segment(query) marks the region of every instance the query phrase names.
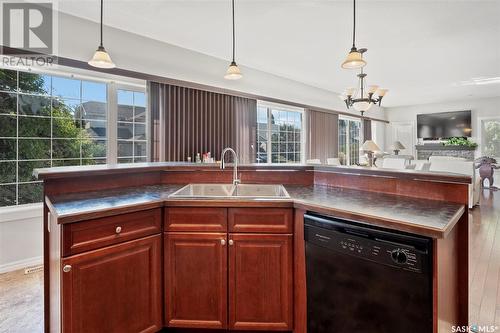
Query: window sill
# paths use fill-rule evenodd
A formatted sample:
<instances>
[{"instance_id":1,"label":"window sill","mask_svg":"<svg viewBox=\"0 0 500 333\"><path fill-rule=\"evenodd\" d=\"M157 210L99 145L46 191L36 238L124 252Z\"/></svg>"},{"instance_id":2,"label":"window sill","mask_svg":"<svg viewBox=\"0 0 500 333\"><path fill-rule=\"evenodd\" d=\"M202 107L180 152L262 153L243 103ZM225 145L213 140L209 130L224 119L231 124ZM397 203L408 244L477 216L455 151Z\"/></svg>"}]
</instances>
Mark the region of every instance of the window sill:
<instances>
[{"instance_id":1,"label":"window sill","mask_svg":"<svg viewBox=\"0 0 500 333\"><path fill-rule=\"evenodd\" d=\"M36 203L32 204L28 204L15 206L1 207L0 210L0 223L17 221L18 220L22 220L34 218L42 218L43 212L43 207L42 203Z\"/></svg>"}]
</instances>

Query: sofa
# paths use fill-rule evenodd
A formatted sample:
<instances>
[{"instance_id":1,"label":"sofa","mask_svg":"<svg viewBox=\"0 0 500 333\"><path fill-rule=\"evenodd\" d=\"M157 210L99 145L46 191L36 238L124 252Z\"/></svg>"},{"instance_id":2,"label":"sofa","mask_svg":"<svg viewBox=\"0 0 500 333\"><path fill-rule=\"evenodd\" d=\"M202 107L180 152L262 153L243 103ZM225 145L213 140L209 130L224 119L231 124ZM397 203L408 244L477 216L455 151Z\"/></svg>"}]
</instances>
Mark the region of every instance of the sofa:
<instances>
[{"instance_id":1,"label":"sofa","mask_svg":"<svg viewBox=\"0 0 500 333\"><path fill-rule=\"evenodd\" d=\"M480 178L476 174L474 162L459 158L447 157L435 156L431 156L429 159L430 162L429 171L443 172L460 174L470 176L472 177L472 182L469 186L469 208L472 208L479 203L481 186L480 185Z\"/></svg>"}]
</instances>

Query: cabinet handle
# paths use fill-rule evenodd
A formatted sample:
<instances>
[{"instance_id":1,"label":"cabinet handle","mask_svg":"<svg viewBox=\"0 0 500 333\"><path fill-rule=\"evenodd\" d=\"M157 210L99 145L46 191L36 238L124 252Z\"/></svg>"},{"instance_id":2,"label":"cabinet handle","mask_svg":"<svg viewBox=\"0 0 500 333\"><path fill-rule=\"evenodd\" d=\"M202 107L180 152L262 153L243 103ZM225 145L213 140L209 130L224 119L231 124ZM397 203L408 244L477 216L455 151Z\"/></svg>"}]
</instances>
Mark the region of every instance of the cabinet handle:
<instances>
[{"instance_id":1,"label":"cabinet handle","mask_svg":"<svg viewBox=\"0 0 500 333\"><path fill-rule=\"evenodd\" d=\"M71 265L65 265L63 268L63 272L67 273L71 271L72 267Z\"/></svg>"},{"instance_id":2,"label":"cabinet handle","mask_svg":"<svg viewBox=\"0 0 500 333\"><path fill-rule=\"evenodd\" d=\"M234 242L231 238L229 241L229 245L231 245L231 247L234 243Z\"/></svg>"},{"instance_id":3,"label":"cabinet handle","mask_svg":"<svg viewBox=\"0 0 500 333\"><path fill-rule=\"evenodd\" d=\"M116 235L117 234L120 234L122 230L123 229L119 226L117 226L115 230Z\"/></svg>"},{"instance_id":4,"label":"cabinet handle","mask_svg":"<svg viewBox=\"0 0 500 333\"><path fill-rule=\"evenodd\" d=\"M219 240L221 241L221 245L224 246L226 244L226 240L224 239Z\"/></svg>"}]
</instances>

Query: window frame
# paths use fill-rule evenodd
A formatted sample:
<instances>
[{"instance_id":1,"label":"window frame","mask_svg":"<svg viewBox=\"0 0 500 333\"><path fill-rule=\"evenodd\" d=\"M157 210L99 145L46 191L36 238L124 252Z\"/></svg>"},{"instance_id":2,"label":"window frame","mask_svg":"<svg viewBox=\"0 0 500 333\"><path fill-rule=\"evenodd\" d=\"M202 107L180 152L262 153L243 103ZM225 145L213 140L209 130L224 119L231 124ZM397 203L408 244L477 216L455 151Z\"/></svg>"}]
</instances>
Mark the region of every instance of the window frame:
<instances>
[{"instance_id":1,"label":"window frame","mask_svg":"<svg viewBox=\"0 0 500 333\"><path fill-rule=\"evenodd\" d=\"M25 139L30 137L20 136L19 130L20 128L19 122L20 112L19 95L34 96L38 96L39 94L28 92L23 92L19 90L20 73L28 73L50 77L50 82L51 90L49 95L40 95L51 99L51 110L53 103L53 99L57 96L53 94L52 82L54 77L66 79L80 80L80 104L82 101L82 86L83 82L97 83L104 83L106 87L106 135L105 139L106 143L106 157L101 158L97 157L93 159L105 161L106 164L116 164L118 147L117 132L118 125L117 116L118 112L117 101L117 90L120 89L144 93L145 95L145 106L146 158L148 162L150 158L150 129L149 125L150 117L150 110L148 101L147 86L147 82L142 80L132 79L128 82L126 77L122 77L83 70L68 68L61 69L19 68L4 66L0 66L1 70L8 70L16 72L17 82L16 90L10 92L5 90L6 93L16 94L16 98L15 115L9 115L15 118L16 133L15 140L15 159L8 159L2 160L2 163L14 162L15 166L15 182L8 181L0 184L6 186L13 185L16 187L15 194L15 203L7 206L0 206L0 210L7 209L16 209L17 207L34 206L40 205L40 202L26 203L22 203L19 197L20 191L19 185L41 183L39 180L20 181L19 162L26 161L19 156L20 138ZM80 165L82 165L81 151L82 147L80 147L80 158L54 158L53 140L58 140L54 137L53 124L54 116L51 111L50 116L42 115L23 115L23 117L32 118L50 118L50 136L42 139L47 139L50 143L49 151L51 155L46 159L26 159L27 162L38 162L42 161L48 163L51 168L56 160L80 160ZM14 137L4 137L8 139L14 139ZM34 137L39 140L42 137ZM10 116L7 114L1 114L5 116ZM97 137L96 141L101 141Z\"/></svg>"},{"instance_id":2,"label":"window frame","mask_svg":"<svg viewBox=\"0 0 500 333\"><path fill-rule=\"evenodd\" d=\"M257 113L259 108L267 108L267 140L266 144L267 148L267 162L263 163L255 162L255 164L270 165L291 165L304 164L306 156L305 152L306 144L306 137L305 133L306 125L306 110L302 108L297 107L284 104L280 104L271 102L258 100L257 103ZM300 141L300 161L291 163L290 162L284 163L273 163L272 160L272 110L282 111L289 112L298 112L301 116ZM257 149L256 156L257 158L258 151ZM256 140L256 144L259 142ZM257 129L257 134L259 132ZM257 127L258 129L258 122Z\"/></svg>"},{"instance_id":3,"label":"window frame","mask_svg":"<svg viewBox=\"0 0 500 333\"><path fill-rule=\"evenodd\" d=\"M350 144L350 133L349 122L359 122L359 143L360 147L364 141L363 134L363 123L362 119L354 117L343 115L339 115L338 122L337 127L338 125L338 152L341 153L340 142L341 144L340 135L340 120L347 121L346 132L346 138L345 140L346 144L346 148L345 165L348 166L357 165L355 164L351 164ZM361 157L361 152L358 153L359 157Z\"/></svg>"},{"instance_id":4,"label":"window frame","mask_svg":"<svg viewBox=\"0 0 500 333\"><path fill-rule=\"evenodd\" d=\"M113 157L113 163L118 163L118 142L119 140L117 130L118 132L118 122L124 122L118 120L118 90L124 90L128 91L144 93L145 95L145 108L146 112L144 126L145 124L146 142L146 162L150 162L150 113L148 93L147 87L145 82L144 87L139 87L135 85L120 83L111 82L110 84L114 99L113 103L113 112L114 122L116 125L113 131L114 138L116 143L113 147L112 151L110 151ZM134 148L133 146L133 155L135 158ZM132 123L135 129L135 122ZM134 106L135 109L135 103Z\"/></svg>"},{"instance_id":5,"label":"window frame","mask_svg":"<svg viewBox=\"0 0 500 333\"><path fill-rule=\"evenodd\" d=\"M480 146L478 150L481 156L485 156L486 154L484 150L485 145L483 141L485 136L483 123L486 121L499 121L500 123L500 116L487 116L483 117L478 117L477 120L476 129L476 133L478 133L477 140L479 146ZM495 158L495 155L491 157ZM500 156L496 156L497 158L500 157Z\"/></svg>"}]
</instances>

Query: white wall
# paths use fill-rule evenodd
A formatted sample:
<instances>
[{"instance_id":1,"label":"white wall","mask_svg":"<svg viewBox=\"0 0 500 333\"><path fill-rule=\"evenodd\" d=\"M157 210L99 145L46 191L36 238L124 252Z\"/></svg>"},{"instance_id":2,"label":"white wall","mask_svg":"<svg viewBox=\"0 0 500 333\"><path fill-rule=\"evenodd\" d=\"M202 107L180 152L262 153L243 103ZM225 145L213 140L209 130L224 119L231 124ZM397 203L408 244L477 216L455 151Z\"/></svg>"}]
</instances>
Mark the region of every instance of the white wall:
<instances>
[{"instance_id":1,"label":"white wall","mask_svg":"<svg viewBox=\"0 0 500 333\"><path fill-rule=\"evenodd\" d=\"M392 122L398 122L413 121L416 127L416 118L417 114L471 110L472 112L472 135L471 139L479 144L478 135L480 135L480 124L478 119L484 117L500 116L500 97L493 97L495 98L477 99L469 99L443 103L406 106L385 108L386 119ZM386 146L391 145L391 130L386 130ZM476 151L476 155L479 155L481 151L481 146ZM416 136L414 141L417 142ZM417 133L415 128L415 133Z\"/></svg>"},{"instance_id":2,"label":"white wall","mask_svg":"<svg viewBox=\"0 0 500 333\"><path fill-rule=\"evenodd\" d=\"M381 151L385 151L385 147L386 128L387 124L386 123L378 122L372 122L372 140L378 145L381 150Z\"/></svg>"},{"instance_id":3,"label":"white wall","mask_svg":"<svg viewBox=\"0 0 500 333\"><path fill-rule=\"evenodd\" d=\"M254 69L242 66L243 79L235 81L227 80L223 78L228 65L228 60L221 59L169 44L110 27L104 27L104 45L119 68L153 75L182 80L279 99L340 111L347 111L344 103L338 97L338 93L333 92L267 73ZM58 54L63 57L84 61L88 61L92 56L98 44L98 24L90 21L66 14L60 12L59 19ZM371 117L384 118L383 109L374 106L366 115ZM351 113L358 115L355 111Z\"/></svg>"},{"instance_id":4,"label":"white wall","mask_svg":"<svg viewBox=\"0 0 500 333\"><path fill-rule=\"evenodd\" d=\"M4 207L0 209L0 273L37 265L42 264L43 248L43 240L42 233L43 229L42 216L43 209L41 204L33 204L28 205L9 207Z\"/></svg>"}]
</instances>

